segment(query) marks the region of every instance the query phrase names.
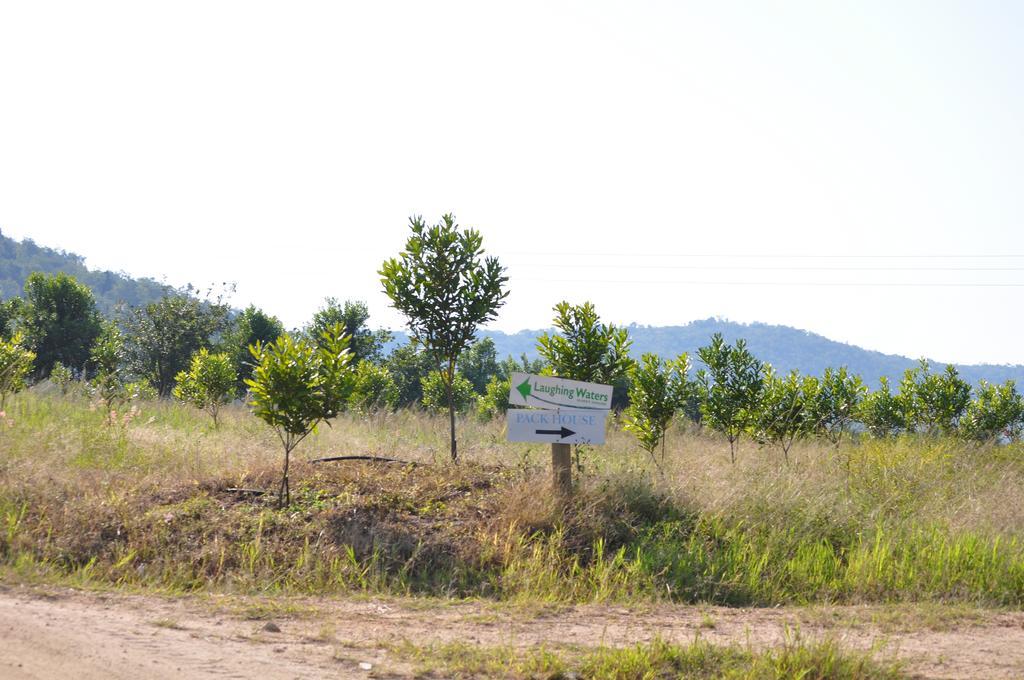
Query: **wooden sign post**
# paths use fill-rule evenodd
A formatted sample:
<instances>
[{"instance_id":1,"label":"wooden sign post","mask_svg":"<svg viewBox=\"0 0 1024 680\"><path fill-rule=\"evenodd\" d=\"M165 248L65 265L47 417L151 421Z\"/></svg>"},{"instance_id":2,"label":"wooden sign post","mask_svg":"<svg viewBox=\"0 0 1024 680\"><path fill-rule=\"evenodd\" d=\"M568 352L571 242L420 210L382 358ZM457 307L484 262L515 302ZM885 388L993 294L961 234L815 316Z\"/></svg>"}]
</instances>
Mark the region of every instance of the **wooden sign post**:
<instances>
[{"instance_id":1,"label":"wooden sign post","mask_svg":"<svg viewBox=\"0 0 1024 680\"><path fill-rule=\"evenodd\" d=\"M510 405L541 408L510 408L507 413L507 440L517 442L550 442L552 447L552 463L553 487L558 495L569 496L572 492L571 444L603 444L605 439L605 421L611 405L612 386L514 372L510 392Z\"/></svg>"},{"instance_id":2,"label":"wooden sign post","mask_svg":"<svg viewBox=\"0 0 1024 680\"><path fill-rule=\"evenodd\" d=\"M568 496L572 494L571 448L569 444L551 444L552 458L553 487L557 493L564 496Z\"/></svg>"}]
</instances>

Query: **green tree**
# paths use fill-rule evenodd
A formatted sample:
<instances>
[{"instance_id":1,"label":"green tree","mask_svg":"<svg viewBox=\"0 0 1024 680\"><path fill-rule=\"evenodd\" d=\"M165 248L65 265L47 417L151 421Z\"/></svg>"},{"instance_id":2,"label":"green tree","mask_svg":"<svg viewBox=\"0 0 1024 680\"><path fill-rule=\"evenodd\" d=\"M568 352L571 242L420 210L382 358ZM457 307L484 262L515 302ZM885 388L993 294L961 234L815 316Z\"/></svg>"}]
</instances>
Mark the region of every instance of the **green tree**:
<instances>
[{"instance_id":1,"label":"green tree","mask_svg":"<svg viewBox=\"0 0 1024 680\"><path fill-rule=\"evenodd\" d=\"M36 355L35 366L36 374L41 378L47 377L57 361L67 366L84 367L89 358L90 349L100 332L101 321L91 290L63 272L50 276L36 271L26 279L24 303L21 310L21 327L24 331L26 344Z\"/></svg>"},{"instance_id":2,"label":"green tree","mask_svg":"<svg viewBox=\"0 0 1024 680\"><path fill-rule=\"evenodd\" d=\"M484 394L491 379L499 373L500 367L497 358L497 354L493 339L486 337L475 342L459 357L458 364L459 371L472 385L477 394Z\"/></svg>"},{"instance_id":3,"label":"green tree","mask_svg":"<svg viewBox=\"0 0 1024 680\"><path fill-rule=\"evenodd\" d=\"M49 380L60 389L62 395L67 395L71 390L75 382L74 370L64 366L61 362L56 362L51 371Z\"/></svg>"},{"instance_id":4,"label":"green tree","mask_svg":"<svg viewBox=\"0 0 1024 680\"><path fill-rule=\"evenodd\" d=\"M371 361L365 360L356 365L352 388L348 401L349 408L364 414L369 414L381 411L389 411L394 409L399 399L399 389L387 366L375 364Z\"/></svg>"},{"instance_id":5,"label":"green tree","mask_svg":"<svg viewBox=\"0 0 1024 680\"><path fill-rule=\"evenodd\" d=\"M694 388L687 377L690 367L688 354L684 353L674 360L663 361L654 353L644 353L639 362L630 368L629 407L625 410L626 420L625 428L636 436L642 448L657 462L654 452L661 444L661 464L664 465L666 432L677 411L685 404Z\"/></svg>"},{"instance_id":6,"label":"green tree","mask_svg":"<svg viewBox=\"0 0 1024 680\"><path fill-rule=\"evenodd\" d=\"M457 372L450 386L441 371L434 370L422 379L423 398L422 403L425 408L431 411L441 412L446 411L460 413L465 413L473 404L476 394L471 383L463 376Z\"/></svg>"},{"instance_id":7,"label":"green tree","mask_svg":"<svg viewBox=\"0 0 1024 680\"><path fill-rule=\"evenodd\" d=\"M383 360L383 347L394 338L389 331L382 329L371 331L367 324L370 315L366 302L347 300L342 305L335 297L328 297L321 308L316 313L304 332L317 343L325 330L339 323L343 325L345 332L350 338L349 346L353 356L353 362L357 363L367 360L379 363Z\"/></svg>"},{"instance_id":8,"label":"green tree","mask_svg":"<svg viewBox=\"0 0 1024 680\"><path fill-rule=\"evenodd\" d=\"M90 359L95 374L90 383L91 392L105 405L109 423L113 423L114 410L130 398L126 377L126 350L123 336L115 323L108 321L103 324L100 335L91 350Z\"/></svg>"},{"instance_id":9,"label":"green tree","mask_svg":"<svg viewBox=\"0 0 1024 680\"><path fill-rule=\"evenodd\" d=\"M253 346L251 351L257 362L252 378L248 382L254 414L274 429L284 447L285 459L278 499L279 508L290 503L289 474L290 455L294 448L320 424L334 418L344 408L350 392L352 379L351 356L343 327L339 324L326 330L317 346L303 339L296 340L286 334L270 344Z\"/></svg>"},{"instance_id":10,"label":"green tree","mask_svg":"<svg viewBox=\"0 0 1024 680\"><path fill-rule=\"evenodd\" d=\"M947 365L943 373L937 374L931 371L929 363L922 358L918 367L906 371L900 386L900 396L904 405L908 406L907 415L908 426L930 435L953 435L957 432L960 420L964 416L971 401L971 385L960 378L955 367Z\"/></svg>"},{"instance_id":11,"label":"green tree","mask_svg":"<svg viewBox=\"0 0 1024 680\"><path fill-rule=\"evenodd\" d=\"M537 375L541 374L545 367L545 361L539 358L531 360L523 353L518 361L510 355L498 364L497 376L502 380L510 381L513 372L522 372Z\"/></svg>"},{"instance_id":12,"label":"green tree","mask_svg":"<svg viewBox=\"0 0 1024 680\"><path fill-rule=\"evenodd\" d=\"M507 412L509 405L509 396L511 384L509 379L493 375L489 381L483 394L477 400L476 412L479 420L490 420Z\"/></svg>"},{"instance_id":13,"label":"green tree","mask_svg":"<svg viewBox=\"0 0 1024 680\"><path fill-rule=\"evenodd\" d=\"M961 436L981 442L994 441L1004 437L1011 441L1018 441L1024 429L1024 398L1017 392L1014 382L1010 380L1000 386L981 381L975 398L968 406L961 425Z\"/></svg>"},{"instance_id":14,"label":"green tree","mask_svg":"<svg viewBox=\"0 0 1024 680\"><path fill-rule=\"evenodd\" d=\"M814 417L814 405L820 389L820 382L814 377L801 377L795 369L785 377L779 377L768 365L765 371L764 388L760 401L755 428L755 435L760 441L781 447L787 462L789 450L797 440L811 434L815 431L817 423Z\"/></svg>"},{"instance_id":15,"label":"green tree","mask_svg":"<svg viewBox=\"0 0 1024 680\"><path fill-rule=\"evenodd\" d=\"M13 297L7 300L0 301L0 340L9 340L16 331L19 320L22 315L24 301L19 297Z\"/></svg>"},{"instance_id":16,"label":"green tree","mask_svg":"<svg viewBox=\"0 0 1024 680\"><path fill-rule=\"evenodd\" d=\"M629 354L631 341L625 328L618 328L611 324L602 324L593 304L588 302L575 306L563 301L555 305L553 324L560 334L542 334L537 341L538 352L547 365L546 370L556 376L569 379L613 385L612 407L621 408L623 400L623 387L633 362ZM573 446L577 472L582 472L583 464L579 446Z\"/></svg>"},{"instance_id":17,"label":"green tree","mask_svg":"<svg viewBox=\"0 0 1024 680\"><path fill-rule=\"evenodd\" d=\"M625 328L618 328L610 324L602 324L593 304L589 302L575 306L563 300L554 307L555 315L553 323L560 334L551 335L546 332L538 338L537 347L539 354L548 364L553 375L569 379L606 384L611 384L618 379L627 375L633 362L628 353L632 343Z\"/></svg>"},{"instance_id":18,"label":"green tree","mask_svg":"<svg viewBox=\"0 0 1024 680\"><path fill-rule=\"evenodd\" d=\"M211 353L206 348L202 348L193 355L188 370L179 372L175 378L176 384L173 390L174 397L183 402L205 411L212 417L215 428L219 426L218 418L221 407L231 401L236 389L237 375L232 358L228 353Z\"/></svg>"},{"instance_id":19,"label":"green tree","mask_svg":"<svg viewBox=\"0 0 1024 680\"><path fill-rule=\"evenodd\" d=\"M285 332L283 325L277 317L267 314L255 306L251 305L232 320L219 345L220 349L231 356L238 379L236 383L236 391L239 395L245 391L245 380L251 377L253 368L252 357L248 348L258 343L264 345L272 343Z\"/></svg>"},{"instance_id":20,"label":"green tree","mask_svg":"<svg viewBox=\"0 0 1024 680\"><path fill-rule=\"evenodd\" d=\"M410 218L411 234L400 256L384 262L379 272L384 289L394 307L405 315L413 338L431 352L447 394L450 431L450 452L453 462L458 460L455 426L455 400L456 366L459 356L469 347L480 325L495 318L508 293L504 289L507 278L496 257L484 257L481 234L473 229L460 230L453 215L447 213L437 225L429 226L419 217Z\"/></svg>"},{"instance_id":21,"label":"green tree","mask_svg":"<svg viewBox=\"0 0 1024 680\"><path fill-rule=\"evenodd\" d=\"M908 408L899 394L893 394L887 377L883 376L880 380L879 389L868 393L862 401L858 410L858 418L872 436L878 438L885 438L897 435L907 427L907 414Z\"/></svg>"},{"instance_id":22,"label":"green tree","mask_svg":"<svg viewBox=\"0 0 1024 680\"><path fill-rule=\"evenodd\" d=\"M201 299L194 294L195 290L190 287L164 295L160 300L130 311L125 321L125 326L130 359L135 372L150 382L162 398L170 395L176 375L187 368L193 354L202 348L211 346L215 336L226 328L229 308L221 299Z\"/></svg>"},{"instance_id":23,"label":"green tree","mask_svg":"<svg viewBox=\"0 0 1024 680\"><path fill-rule=\"evenodd\" d=\"M5 409L7 395L17 393L26 387L26 378L31 370L36 357L34 353L22 345L23 337L20 333L16 333L8 340L0 339L0 411Z\"/></svg>"},{"instance_id":24,"label":"green tree","mask_svg":"<svg viewBox=\"0 0 1024 680\"><path fill-rule=\"evenodd\" d=\"M734 346L727 344L721 334L716 333L708 346L699 348L698 355L707 368L697 372L697 383L701 406L702 421L710 427L724 434L730 445L731 461L735 462L736 445L742 433L750 428L756 421L759 404L764 387L762 364L748 351L744 339L737 340Z\"/></svg>"},{"instance_id":25,"label":"green tree","mask_svg":"<svg viewBox=\"0 0 1024 680\"><path fill-rule=\"evenodd\" d=\"M411 407L421 402L423 396L422 381L433 369L435 363L431 358L428 352L424 351L415 341L411 341L394 349L384 362L384 366L388 369L392 376L398 389L398 397L395 408L406 408Z\"/></svg>"},{"instance_id":26,"label":"green tree","mask_svg":"<svg viewBox=\"0 0 1024 680\"><path fill-rule=\"evenodd\" d=\"M867 390L860 377L849 373L845 366L838 369L826 368L819 383L819 387L809 408L816 434L826 438L834 445L838 445L842 437L856 418L860 404L864 398Z\"/></svg>"}]
</instances>

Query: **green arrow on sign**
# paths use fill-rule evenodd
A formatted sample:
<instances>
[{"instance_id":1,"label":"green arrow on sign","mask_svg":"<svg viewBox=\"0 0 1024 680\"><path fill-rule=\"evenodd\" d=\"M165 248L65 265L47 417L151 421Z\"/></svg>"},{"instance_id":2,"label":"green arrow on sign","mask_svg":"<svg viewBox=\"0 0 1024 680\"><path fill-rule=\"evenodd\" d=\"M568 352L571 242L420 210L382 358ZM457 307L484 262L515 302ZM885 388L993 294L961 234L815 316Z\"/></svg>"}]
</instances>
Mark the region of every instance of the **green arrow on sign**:
<instances>
[{"instance_id":1,"label":"green arrow on sign","mask_svg":"<svg viewBox=\"0 0 1024 680\"><path fill-rule=\"evenodd\" d=\"M524 400L528 399L528 398L531 393L531 386L528 377L524 382L520 384L516 387L517 391L521 394Z\"/></svg>"}]
</instances>

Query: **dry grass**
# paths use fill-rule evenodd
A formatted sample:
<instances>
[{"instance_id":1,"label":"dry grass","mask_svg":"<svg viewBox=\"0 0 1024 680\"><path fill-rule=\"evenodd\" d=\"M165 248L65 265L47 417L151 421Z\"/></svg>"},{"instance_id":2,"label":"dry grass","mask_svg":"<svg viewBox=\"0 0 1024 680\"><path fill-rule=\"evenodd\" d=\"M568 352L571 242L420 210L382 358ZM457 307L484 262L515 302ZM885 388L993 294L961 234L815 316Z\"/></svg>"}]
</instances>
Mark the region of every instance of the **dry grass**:
<instances>
[{"instance_id":1,"label":"dry grass","mask_svg":"<svg viewBox=\"0 0 1024 680\"><path fill-rule=\"evenodd\" d=\"M1024 462L1021 447L983 448L945 440L848 443L837 449L814 442L795 447L786 466L780 453L744 441L733 466L725 441L679 426L670 433L663 475L628 435L612 427L607 445L583 450L579 492L568 507L548 493L549 447L505 442L501 422L460 421L461 466L448 465L446 420L415 412L339 418L300 445L292 477L294 503L279 512L269 498L229 492L228 488L274 489L282 457L276 437L240 405L225 409L219 430L202 414L172 403L144 403L126 424L111 427L85 401L36 390L12 398L0 432L0 560L9 579L53 579L189 590L418 592L546 601L675 599L727 603L936 600L1019 606L1024 602ZM305 464L314 457L367 453L421 463L418 467L356 463Z\"/></svg>"}]
</instances>

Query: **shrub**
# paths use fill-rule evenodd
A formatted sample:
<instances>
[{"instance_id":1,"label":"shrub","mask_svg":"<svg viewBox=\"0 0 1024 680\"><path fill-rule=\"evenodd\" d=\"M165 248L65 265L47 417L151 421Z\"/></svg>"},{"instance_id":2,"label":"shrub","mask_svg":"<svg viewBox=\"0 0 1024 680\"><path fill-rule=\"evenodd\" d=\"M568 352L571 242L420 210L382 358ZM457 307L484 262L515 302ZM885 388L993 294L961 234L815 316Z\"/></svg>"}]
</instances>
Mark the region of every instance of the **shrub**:
<instances>
[{"instance_id":1,"label":"shrub","mask_svg":"<svg viewBox=\"0 0 1024 680\"><path fill-rule=\"evenodd\" d=\"M795 441L812 433L816 425L813 408L821 386L815 377L800 377L797 371L792 371L784 378L779 377L769 366L765 376L765 384L757 415L754 434L760 441L779 446L782 450L787 461L789 451Z\"/></svg>"},{"instance_id":2,"label":"shrub","mask_svg":"<svg viewBox=\"0 0 1024 680\"><path fill-rule=\"evenodd\" d=\"M439 412L447 410L457 413L465 413L473 403L475 395L472 383L460 374L456 373L450 387L446 383L442 373L438 371L433 371L422 379L423 397L423 406L429 410Z\"/></svg>"},{"instance_id":3,"label":"shrub","mask_svg":"<svg viewBox=\"0 0 1024 680\"><path fill-rule=\"evenodd\" d=\"M497 376L492 376L485 389L484 394L477 399L476 414L482 420L490 420L505 413L509 407L509 396L511 385L509 378L502 379Z\"/></svg>"},{"instance_id":4,"label":"shrub","mask_svg":"<svg viewBox=\"0 0 1024 680\"><path fill-rule=\"evenodd\" d=\"M0 410L4 410L7 396L18 392L26 387L26 379L36 358L35 354L22 346L23 336L16 333L11 339L6 341L0 340Z\"/></svg>"},{"instance_id":5,"label":"shrub","mask_svg":"<svg viewBox=\"0 0 1024 680\"><path fill-rule=\"evenodd\" d=\"M664 442L667 428L675 414L688 400L693 388L687 377L689 366L689 356L684 353L675 360L664 362L655 354L645 353L639 362L630 369L631 384L629 391L630 406L626 410L626 429L636 436L642 448L653 457L658 444L662 445L662 463L664 463Z\"/></svg>"},{"instance_id":6,"label":"shrub","mask_svg":"<svg viewBox=\"0 0 1024 680\"><path fill-rule=\"evenodd\" d=\"M250 349L258 363L248 384L254 414L273 428L280 438L285 454L284 466L278 497L278 507L291 503L288 474L291 451L322 422L332 419L342 410L348 398L352 381L351 355L348 349L348 339L341 324L336 324L324 332L318 346L304 340L297 341L287 334L268 345L257 344Z\"/></svg>"},{"instance_id":7,"label":"shrub","mask_svg":"<svg viewBox=\"0 0 1024 680\"><path fill-rule=\"evenodd\" d=\"M205 347L193 354L188 371L180 371L176 376L176 385L173 390L173 396L179 400L206 412L212 417L215 429L218 425L218 415L221 407L231 401L236 387L237 376L231 356L226 353L210 353Z\"/></svg>"},{"instance_id":8,"label":"shrub","mask_svg":"<svg viewBox=\"0 0 1024 680\"><path fill-rule=\"evenodd\" d=\"M741 434L756 423L757 413L764 386L763 366L746 348L745 341L741 339L731 346L725 342L721 334L715 333L710 345L699 348L698 355L707 368L697 372L698 394L700 398L702 419L705 424L725 435L730 445L731 460L735 463L735 448Z\"/></svg>"},{"instance_id":9,"label":"shrub","mask_svg":"<svg viewBox=\"0 0 1024 680\"><path fill-rule=\"evenodd\" d=\"M1017 391L1012 380L1000 385L994 385L981 380L977 393L976 399L969 404L962 422L961 433L964 437L978 441L991 441L1003 437L1013 441L1019 440L1024 426L1024 399Z\"/></svg>"},{"instance_id":10,"label":"shrub","mask_svg":"<svg viewBox=\"0 0 1024 680\"><path fill-rule=\"evenodd\" d=\"M880 385L879 389L868 394L863 400L858 410L858 418L868 430L871 435L877 438L884 438L896 435L907 427L907 407L899 394L893 395L888 379L883 376L880 380Z\"/></svg>"},{"instance_id":11,"label":"shrub","mask_svg":"<svg viewBox=\"0 0 1024 680\"><path fill-rule=\"evenodd\" d=\"M348 398L348 407L365 414L384 410L393 410L398 402L399 396L399 388L387 367L376 364L368 360L363 360L356 366L353 381L352 391Z\"/></svg>"},{"instance_id":12,"label":"shrub","mask_svg":"<svg viewBox=\"0 0 1024 680\"><path fill-rule=\"evenodd\" d=\"M125 402L129 398L124 377L125 348L122 334L114 323L108 322L103 325L100 335L91 351L91 361L97 372L90 382L91 393L102 402L107 410L109 423L118 404Z\"/></svg>"}]
</instances>

